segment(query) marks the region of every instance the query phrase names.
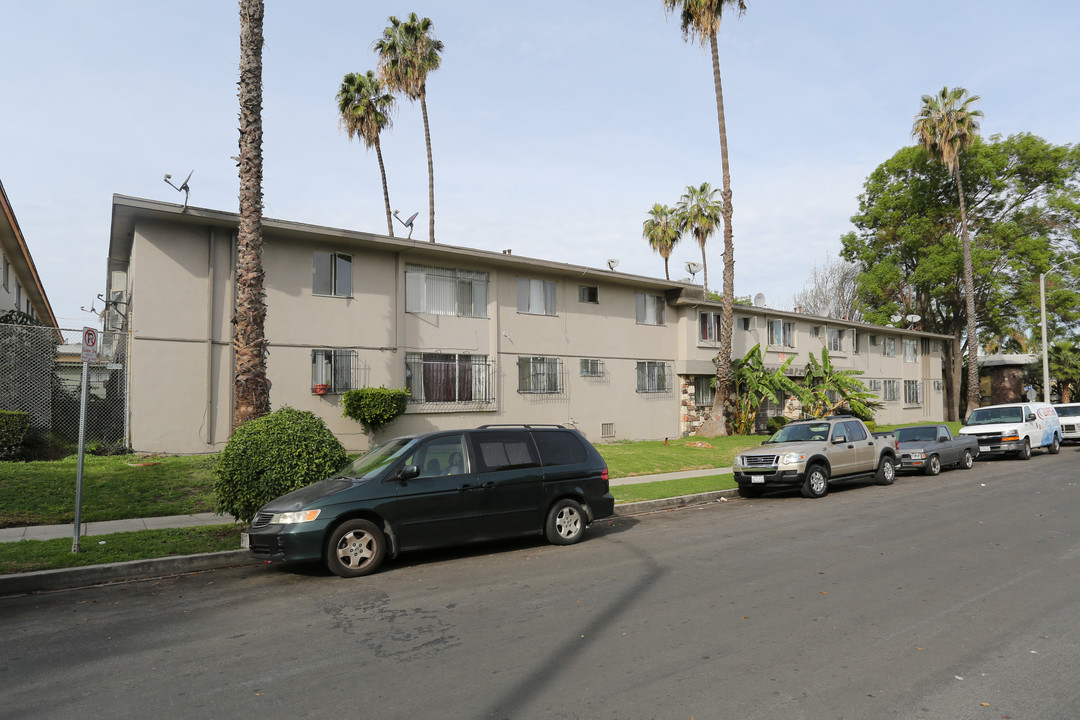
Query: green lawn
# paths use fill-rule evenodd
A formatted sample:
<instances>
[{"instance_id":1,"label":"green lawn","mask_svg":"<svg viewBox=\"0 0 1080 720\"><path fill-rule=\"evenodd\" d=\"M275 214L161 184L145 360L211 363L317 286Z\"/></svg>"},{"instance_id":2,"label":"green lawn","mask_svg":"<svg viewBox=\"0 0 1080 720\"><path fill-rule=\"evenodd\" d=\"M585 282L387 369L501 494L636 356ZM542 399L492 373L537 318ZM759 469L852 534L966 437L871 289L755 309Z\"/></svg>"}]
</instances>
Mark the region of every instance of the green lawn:
<instances>
[{"instance_id":1,"label":"green lawn","mask_svg":"<svg viewBox=\"0 0 1080 720\"><path fill-rule=\"evenodd\" d=\"M617 503L646 501L735 488L736 484L732 473L726 474L625 485L611 486L611 493L615 498Z\"/></svg>"},{"instance_id":2,"label":"green lawn","mask_svg":"<svg viewBox=\"0 0 1080 720\"><path fill-rule=\"evenodd\" d=\"M707 439L693 438L670 439L666 446L663 441L645 441L596 445L597 449L608 464L610 478L617 478L689 470L730 467L737 452L758 446L765 440L766 436L733 436Z\"/></svg>"}]
</instances>

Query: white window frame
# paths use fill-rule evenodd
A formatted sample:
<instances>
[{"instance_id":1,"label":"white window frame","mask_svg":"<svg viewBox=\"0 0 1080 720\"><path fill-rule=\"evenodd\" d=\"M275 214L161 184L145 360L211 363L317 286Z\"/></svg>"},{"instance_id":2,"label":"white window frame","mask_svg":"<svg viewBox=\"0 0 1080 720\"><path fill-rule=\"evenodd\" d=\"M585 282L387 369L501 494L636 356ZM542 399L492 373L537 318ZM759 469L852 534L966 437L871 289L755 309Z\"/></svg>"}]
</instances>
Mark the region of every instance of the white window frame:
<instances>
[{"instance_id":1,"label":"white window frame","mask_svg":"<svg viewBox=\"0 0 1080 720\"><path fill-rule=\"evenodd\" d=\"M654 394L671 392L671 373L667 363L662 361L638 361L636 374L637 382L636 392Z\"/></svg>"},{"instance_id":2,"label":"white window frame","mask_svg":"<svg viewBox=\"0 0 1080 720\"><path fill-rule=\"evenodd\" d=\"M900 396L901 388L899 379L887 379L883 381L883 400L890 402L900 401Z\"/></svg>"},{"instance_id":3,"label":"white window frame","mask_svg":"<svg viewBox=\"0 0 1080 720\"><path fill-rule=\"evenodd\" d=\"M921 406L923 403L923 383L919 380L904 380L904 399L905 405L914 406Z\"/></svg>"},{"instance_id":4,"label":"white window frame","mask_svg":"<svg viewBox=\"0 0 1080 720\"><path fill-rule=\"evenodd\" d=\"M768 341L769 347L782 347L795 348L795 323L781 319L769 319L767 323Z\"/></svg>"},{"instance_id":5,"label":"white window frame","mask_svg":"<svg viewBox=\"0 0 1080 720\"><path fill-rule=\"evenodd\" d=\"M719 342L722 324L722 316L720 313L708 312L699 312L698 330L699 338L699 342Z\"/></svg>"},{"instance_id":6,"label":"white window frame","mask_svg":"<svg viewBox=\"0 0 1080 720\"><path fill-rule=\"evenodd\" d=\"M472 271L441 267L406 264L405 276L406 312L461 317L487 318L489 276L487 272Z\"/></svg>"},{"instance_id":7,"label":"white window frame","mask_svg":"<svg viewBox=\"0 0 1080 720\"><path fill-rule=\"evenodd\" d=\"M406 387L410 392L409 403L446 404L460 405L481 403L488 404L494 401L494 393L491 380L493 374L488 355L408 352L405 357L406 369ZM429 399L425 381L425 365L441 366L447 378L443 379L441 390L451 389L454 397L450 399ZM465 371L471 375L471 381L463 386L462 375Z\"/></svg>"},{"instance_id":8,"label":"white window frame","mask_svg":"<svg viewBox=\"0 0 1080 720\"><path fill-rule=\"evenodd\" d=\"M827 345L830 352L843 352L844 329L830 328L827 331L828 335L827 340Z\"/></svg>"},{"instance_id":9,"label":"white window frame","mask_svg":"<svg viewBox=\"0 0 1080 720\"><path fill-rule=\"evenodd\" d=\"M664 296L641 293L635 293L635 308L637 324L660 326L665 325L665 316L666 302Z\"/></svg>"},{"instance_id":10,"label":"white window frame","mask_svg":"<svg viewBox=\"0 0 1080 720\"><path fill-rule=\"evenodd\" d=\"M525 314L556 316L557 312L556 296L557 290L557 283L553 281L519 277L517 281L518 312Z\"/></svg>"},{"instance_id":11,"label":"white window frame","mask_svg":"<svg viewBox=\"0 0 1080 720\"><path fill-rule=\"evenodd\" d=\"M314 251L313 257L312 293L316 296L352 298L352 255L347 253ZM325 258L328 262L328 268L320 269L320 260ZM328 273L330 277L324 278L320 283L320 270L324 273ZM347 273L342 270L347 263ZM328 285L329 292L324 291Z\"/></svg>"},{"instance_id":12,"label":"white window frame","mask_svg":"<svg viewBox=\"0 0 1080 720\"><path fill-rule=\"evenodd\" d=\"M603 377L605 374L605 364L603 360L591 358L582 358L580 361L580 376L590 378Z\"/></svg>"},{"instance_id":13,"label":"white window frame","mask_svg":"<svg viewBox=\"0 0 1080 720\"><path fill-rule=\"evenodd\" d=\"M914 363L918 361L919 354L918 351L918 343L917 339L903 338L902 342L903 358L905 363Z\"/></svg>"},{"instance_id":14,"label":"white window frame","mask_svg":"<svg viewBox=\"0 0 1080 720\"><path fill-rule=\"evenodd\" d=\"M895 338L891 337L882 337L881 345L882 349L882 357L895 357L896 355Z\"/></svg>"},{"instance_id":15,"label":"white window frame","mask_svg":"<svg viewBox=\"0 0 1080 720\"><path fill-rule=\"evenodd\" d=\"M708 375L702 375L694 377L695 398L694 402L699 407L712 405L715 398L715 389L712 384L716 376Z\"/></svg>"},{"instance_id":16,"label":"white window frame","mask_svg":"<svg viewBox=\"0 0 1080 720\"><path fill-rule=\"evenodd\" d=\"M579 302L584 303L598 304L598 286L579 285Z\"/></svg>"}]
</instances>

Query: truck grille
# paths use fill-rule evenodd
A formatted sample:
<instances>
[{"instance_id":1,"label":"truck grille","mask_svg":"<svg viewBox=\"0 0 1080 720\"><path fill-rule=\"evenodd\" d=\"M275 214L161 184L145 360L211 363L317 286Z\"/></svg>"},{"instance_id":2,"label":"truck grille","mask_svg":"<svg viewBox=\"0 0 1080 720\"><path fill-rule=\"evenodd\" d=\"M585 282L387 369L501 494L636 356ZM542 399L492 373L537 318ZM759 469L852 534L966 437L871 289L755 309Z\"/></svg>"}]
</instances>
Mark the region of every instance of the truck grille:
<instances>
[{"instance_id":1,"label":"truck grille","mask_svg":"<svg viewBox=\"0 0 1080 720\"><path fill-rule=\"evenodd\" d=\"M976 435L978 441L981 446L997 445L1001 444L1001 433L981 433Z\"/></svg>"},{"instance_id":2,"label":"truck grille","mask_svg":"<svg viewBox=\"0 0 1080 720\"><path fill-rule=\"evenodd\" d=\"M775 467L778 463L778 455L743 455L743 463L744 467L752 468L757 467Z\"/></svg>"}]
</instances>

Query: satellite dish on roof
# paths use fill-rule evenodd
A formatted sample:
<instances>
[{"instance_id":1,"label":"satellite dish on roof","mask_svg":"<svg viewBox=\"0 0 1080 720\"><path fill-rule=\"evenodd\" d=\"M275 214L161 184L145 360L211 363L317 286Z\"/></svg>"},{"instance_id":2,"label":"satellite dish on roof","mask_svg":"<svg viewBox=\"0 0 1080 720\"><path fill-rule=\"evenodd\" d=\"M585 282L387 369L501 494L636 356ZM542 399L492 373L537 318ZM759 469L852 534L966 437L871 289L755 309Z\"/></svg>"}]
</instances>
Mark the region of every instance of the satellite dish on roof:
<instances>
[{"instance_id":1,"label":"satellite dish on roof","mask_svg":"<svg viewBox=\"0 0 1080 720\"><path fill-rule=\"evenodd\" d=\"M394 210L393 213L394 218L405 227L409 228L409 233L407 239L411 239L411 234L414 227L414 221L417 217L419 213L418 211L413 213L407 220L403 221L400 218L398 210Z\"/></svg>"},{"instance_id":2,"label":"satellite dish on roof","mask_svg":"<svg viewBox=\"0 0 1080 720\"><path fill-rule=\"evenodd\" d=\"M755 307L764 307L766 302L766 298L764 294L760 292L755 295L753 299L753 303Z\"/></svg>"},{"instance_id":3,"label":"satellite dish on roof","mask_svg":"<svg viewBox=\"0 0 1080 720\"><path fill-rule=\"evenodd\" d=\"M619 264L619 260L615 258L607 259L607 264L610 270L614 271L614 270Z\"/></svg>"},{"instance_id":4,"label":"satellite dish on roof","mask_svg":"<svg viewBox=\"0 0 1080 720\"><path fill-rule=\"evenodd\" d=\"M692 283L697 272L701 271L703 267L703 263L691 262L685 262L685 270L691 274L690 282Z\"/></svg>"},{"instance_id":5,"label":"satellite dish on roof","mask_svg":"<svg viewBox=\"0 0 1080 720\"><path fill-rule=\"evenodd\" d=\"M899 314L895 314L890 317L890 321L894 323L896 323L900 322L903 318L903 316Z\"/></svg>"},{"instance_id":6,"label":"satellite dish on roof","mask_svg":"<svg viewBox=\"0 0 1080 720\"><path fill-rule=\"evenodd\" d=\"M921 316L917 314L910 314L905 317L906 322L913 323L921 321Z\"/></svg>"}]
</instances>

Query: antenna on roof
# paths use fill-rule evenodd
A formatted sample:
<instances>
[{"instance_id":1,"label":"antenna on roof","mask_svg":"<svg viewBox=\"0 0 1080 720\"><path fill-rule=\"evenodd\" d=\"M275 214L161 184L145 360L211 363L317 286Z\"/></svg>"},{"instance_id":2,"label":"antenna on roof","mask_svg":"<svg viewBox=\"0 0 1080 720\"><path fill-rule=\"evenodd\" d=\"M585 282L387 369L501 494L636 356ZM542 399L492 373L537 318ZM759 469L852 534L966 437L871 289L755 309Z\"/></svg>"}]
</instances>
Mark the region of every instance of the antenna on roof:
<instances>
[{"instance_id":1,"label":"antenna on roof","mask_svg":"<svg viewBox=\"0 0 1080 720\"><path fill-rule=\"evenodd\" d=\"M393 212L394 217L405 227L409 229L407 239L411 239L411 235L414 227L414 222L419 213L418 211L413 213L406 221L402 221L399 216L399 211L395 210Z\"/></svg>"},{"instance_id":2,"label":"antenna on roof","mask_svg":"<svg viewBox=\"0 0 1080 720\"><path fill-rule=\"evenodd\" d=\"M182 212L187 210L190 191L189 184L190 179L193 174L193 169L182 183L178 186L171 182L172 175L167 173L164 176L164 181L178 191L183 191L185 194L185 198Z\"/></svg>"}]
</instances>

